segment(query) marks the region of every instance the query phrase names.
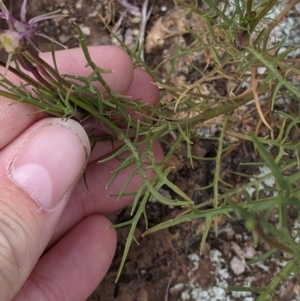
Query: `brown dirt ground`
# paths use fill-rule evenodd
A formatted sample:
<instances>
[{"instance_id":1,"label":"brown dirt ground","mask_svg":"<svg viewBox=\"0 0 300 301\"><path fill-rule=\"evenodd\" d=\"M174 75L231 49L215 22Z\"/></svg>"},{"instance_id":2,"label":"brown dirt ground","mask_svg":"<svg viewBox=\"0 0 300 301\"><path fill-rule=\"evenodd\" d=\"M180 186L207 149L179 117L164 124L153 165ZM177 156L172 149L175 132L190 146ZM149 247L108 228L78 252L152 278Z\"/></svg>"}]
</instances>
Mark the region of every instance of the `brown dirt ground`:
<instances>
[{"instance_id":1,"label":"brown dirt ground","mask_svg":"<svg viewBox=\"0 0 300 301\"><path fill-rule=\"evenodd\" d=\"M264 287L269 283L281 263L271 259L263 265L257 265L250 268L244 268L241 258L253 258L268 250L268 246L261 244L254 249L252 237L241 220L223 218L219 223L217 236L210 230L203 254L199 255L199 245L204 228L204 221L197 220L156 233L142 238L141 235L145 229L144 222L139 223L136 235L140 245L133 244L119 281L116 285L115 280L125 243L128 229L118 229L118 247L113 263L106 277L88 300L114 301L135 301L218 300L252 300L256 296L249 294L233 295L226 291L226 285L249 285ZM75 29L73 22L78 23L91 32L87 37L89 45L98 45L111 44L112 40L95 13L101 13L113 27L122 17L118 32L122 38L133 39L139 25L138 18L125 13L125 9L115 1L75 0L28 0L28 18L47 12L60 9L71 16L60 20L47 22L43 31L64 43L70 48L78 46ZM208 185L213 178L215 166L209 161L196 162L193 170L186 155L185 146L181 147L169 163L176 168L169 178L198 204L212 196L212 190L200 191L196 189ZM174 40L165 42L163 46L151 47L151 38L155 39L154 27L158 26L161 30L171 33L178 30L175 19L181 12L171 0L157 0L147 27L148 39L146 61L153 66L161 62L163 56L171 50ZM238 145L225 159L222 168L226 182L234 186L239 185L241 178L231 172L236 171L257 175L258 169L241 167L239 163L243 161L251 162L257 158L250 144ZM157 203L149 203L148 208L149 226L173 218L180 212L176 209L172 209ZM293 299L300 290L295 278L283 283L273 300L289 301ZM195 139L192 148L193 153L209 158L215 156L216 144L213 140ZM183 68L177 78L179 82L182 75L192 83L198 75L187 68ZM128 208L110 218L117 223L127 220L129 216ZM39 41L39 46L42 51L49 50L49 43ZM217 86L220 94L226 91L225 83L219 82ZM18 13L21 1L15 0L13 9ZM143 0L137 0L137 4L141 7ZM206 63L199 61L198 68ZM291 216L295 215L292 211Z\"/></svg>"}]
</instances>

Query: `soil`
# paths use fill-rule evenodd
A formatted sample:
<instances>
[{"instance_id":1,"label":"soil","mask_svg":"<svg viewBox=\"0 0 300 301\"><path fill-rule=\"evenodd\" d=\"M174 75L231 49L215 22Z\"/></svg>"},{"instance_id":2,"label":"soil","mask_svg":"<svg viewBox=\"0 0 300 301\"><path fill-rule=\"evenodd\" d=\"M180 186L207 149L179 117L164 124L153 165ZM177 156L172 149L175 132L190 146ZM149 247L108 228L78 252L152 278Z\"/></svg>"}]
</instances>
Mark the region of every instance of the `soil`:
<instances>
[{"instance_id":1,"label":"soil","mask_svg":"<svg viewBox=\"0 0 300 301\"><path fill-rule=\"evenodd\" d=\"M139 245L133 243L119 281L115 283L117 272L125 245L128 228L118 230L118 245L114 260L106 277L88 300L114 301L205 301L254 300L256 296L248 292L230 292L225 288L236 285L266 287L284 263L272 258L261 264L246 266L244 261L257 257L270 248L262 243L254 247L252 238L243 221L234 218L230 219L223 217L218 224L217 233L211 228L203 253L199 254L199 247L204 229L204 220L199 219L142 237L145 227L143 222L139 223L136 235ZM28 0L28 18L59 9L69 17L46 22L42 32L53 37L70 48L78 46L74 21L82 27L87 37L89 45L102 45L116 43L108 33L99 19L98 14L102 15L119 36L129 44L136 39L140 22L140 14L132 15L119 3L113 0L64 0ZM183 11L171 0L156 0L146 30L145 59L153 68L171 53L173 43L180 43L180 37L174 38L159 43L155 42L159 36L180 31L180 26L177 19ZM198 189L209 185L213 178L215 167L211 160L195 162L194 168L192 168L186 155L185 145L181 145L177 152L168 163L175 168L169 179L187 194L196 204L200 204L212 196L213 191L208 190L202 191ZM222 170L225 181L235 187L240 184L242 178L232 172L239 172L252 175L262 172L257 168L241 166L240 162L253 162L258 157L249 143L239 144L226 156ZM148 205L148 214L149 226L171 219L180 213L179 209L170 208L151 201ZM273 299L282 301L299 300L300 289L295 277L283 282ZM217 142L211 139L199 139L195 138L191 153L208 158L213 158L216 153ZM183 76L187 82L194 82L198 75L193 72L183 63L176 76L172 79L174 83L181 81ZM126 208L110 218L116 223L128 220L130 208ZM258 116L250 116L247 122L241 121L240 127L250 127L256 124ZM41 51L50 50L48 42L41 40L37 42ZM226 83L221 81L217 83L217 93L222 94L226 89ZM203 130L209 130L211 136L218 135L218 129L211 124ZM15 13L20 10L21 0L15 0L13 4ZM206 62L199 57L198 68L205 67ZM144 1L137 0L136 5L141 8ZM291 211L291 224L297 216ZM192 18L186 21L193 25L196 21ZM161 70L161 77L165 76L167 70ZM242 108L240 114L246 113L247 108Z\"/></svg>"}]
</instances>

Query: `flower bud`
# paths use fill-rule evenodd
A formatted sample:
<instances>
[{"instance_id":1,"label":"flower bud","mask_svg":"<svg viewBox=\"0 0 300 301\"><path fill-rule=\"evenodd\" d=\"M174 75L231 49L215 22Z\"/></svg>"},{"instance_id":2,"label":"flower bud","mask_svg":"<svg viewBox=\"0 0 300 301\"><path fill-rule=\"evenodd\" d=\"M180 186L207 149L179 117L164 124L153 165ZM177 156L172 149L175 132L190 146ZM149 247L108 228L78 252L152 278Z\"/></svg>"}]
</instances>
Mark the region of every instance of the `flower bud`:
<instances>
[{"instance_id":1,"label":"flower bud","mask_svg":"<svg viewBox=\"0 0 300 301\"><path fill-rule=\"evenodd\" d=\"M0 34L0 48L3 48L6 52L11 53L15 52L20 46L20 39L21 41L20 35L18 32L11 30L7 30Z\"/></svg>"}]
</instances>

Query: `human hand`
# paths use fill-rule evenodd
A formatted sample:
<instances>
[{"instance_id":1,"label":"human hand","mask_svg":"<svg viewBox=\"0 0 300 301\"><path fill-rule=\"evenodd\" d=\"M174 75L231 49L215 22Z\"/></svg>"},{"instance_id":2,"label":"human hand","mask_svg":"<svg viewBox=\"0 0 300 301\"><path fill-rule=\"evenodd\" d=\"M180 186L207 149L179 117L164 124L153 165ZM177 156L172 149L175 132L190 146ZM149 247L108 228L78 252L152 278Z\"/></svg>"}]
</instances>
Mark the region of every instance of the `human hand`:
<instances>
[{"instance_id":1,"label":"human hand","mask_svg":"<svg viewBox=\"0 0 300 301\"><path fill-rule=\"evenodd\" d=\"M118 193L130 172L130 168L121 172L109 188L105 188L113 170L119 165L118 161L114 160L98 166L94 161L114 151L110 142L98 143L90 156L90 147L86 133L78 123L72 120L66 121L57 118L47 117L43 114L32 114L36 109L25 103L10 105L12 101L0 97L0 300L23 300L62 300L83 301L91 294L105 275L114 255L116 244L116 231L109 228L110 221L102 215L124 207L133 200L127 195L118 201L114 198L105 196ZM130 95L134 99L141 99L149 104L155 104L158 98L158 90L151 82L151 77L142 69L133 69L130 58L124 51L116 46L90 47L91 56L96 64L113 72L104 76L109 86L117 93ZM85 66L86 62L80 49L57 52L56 58L60 73L79 75L88 75L89 71ZM141 181L137 175L130 184L128 190L135 191L140 185ZM163 155L160 146L156 143L154 150L157 161L161 160ZM88 192L82 174L85 169L89 188ZM44 54L43 58L50 63L52 54ZM13 82L18 83L18 79L9 74ZM116 142L115 147L120 146L120 142ZM148 177L153 176L148 170Z\"/></svg>"}]
</instances>

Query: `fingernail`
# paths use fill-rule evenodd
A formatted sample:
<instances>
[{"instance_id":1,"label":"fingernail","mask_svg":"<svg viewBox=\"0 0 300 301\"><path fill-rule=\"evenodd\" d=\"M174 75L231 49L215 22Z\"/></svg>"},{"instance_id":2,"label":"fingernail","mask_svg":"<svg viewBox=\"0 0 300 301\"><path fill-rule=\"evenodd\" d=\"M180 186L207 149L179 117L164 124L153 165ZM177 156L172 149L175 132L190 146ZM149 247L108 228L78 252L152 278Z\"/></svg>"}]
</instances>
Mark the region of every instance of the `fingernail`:
<instances>
[{"instance_id":1,"label":"fingernail","mask_svg":"<svg viewBox=\"0 0 300 301\"><path fill-rule=\"evenodd\" d=\"M60 119L52 119L52 121L40 127L28 140L22 147L13 160L9 170L11 180L18 186L29 194L39 205L43 209L48 210L54 208L63 198L72 185L79 177L83 171L90 153L90 146L88 138L83 128L77 122L72 120L64 121Z\"/></svg>"}]
</instances>

